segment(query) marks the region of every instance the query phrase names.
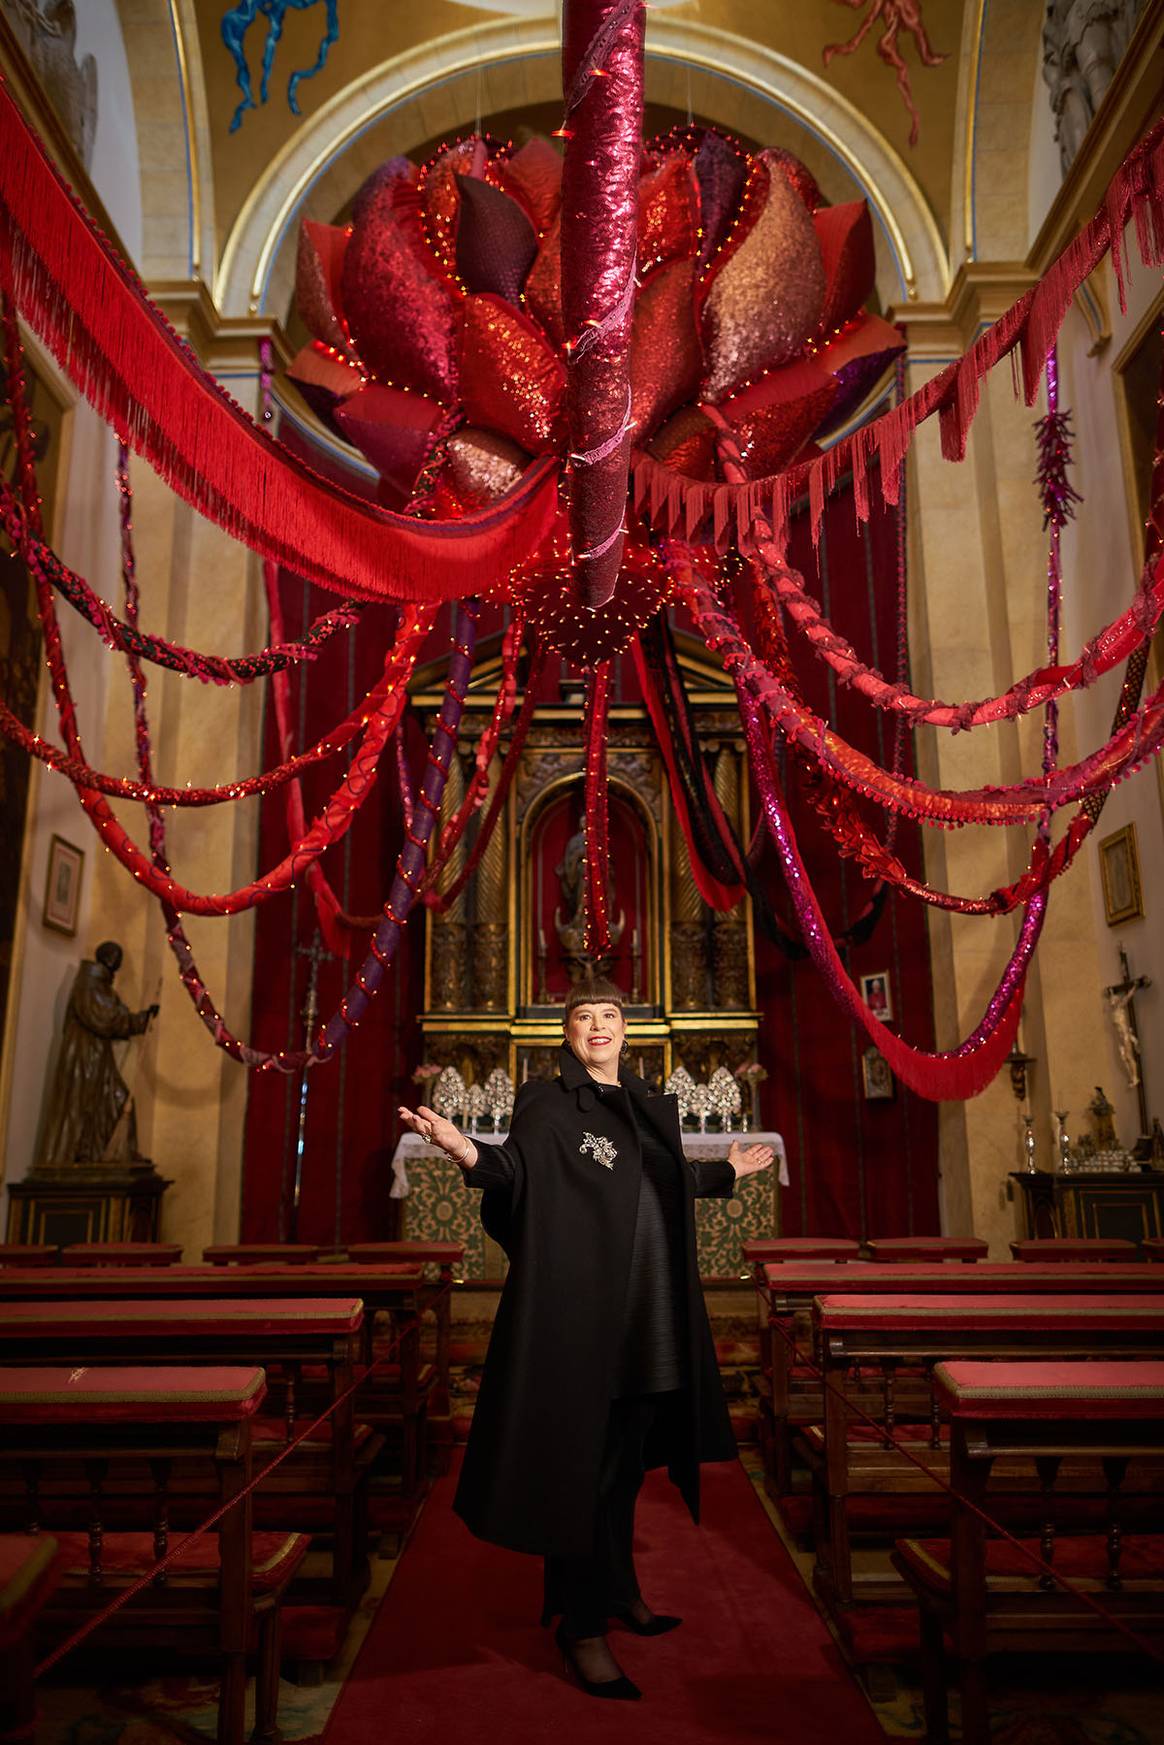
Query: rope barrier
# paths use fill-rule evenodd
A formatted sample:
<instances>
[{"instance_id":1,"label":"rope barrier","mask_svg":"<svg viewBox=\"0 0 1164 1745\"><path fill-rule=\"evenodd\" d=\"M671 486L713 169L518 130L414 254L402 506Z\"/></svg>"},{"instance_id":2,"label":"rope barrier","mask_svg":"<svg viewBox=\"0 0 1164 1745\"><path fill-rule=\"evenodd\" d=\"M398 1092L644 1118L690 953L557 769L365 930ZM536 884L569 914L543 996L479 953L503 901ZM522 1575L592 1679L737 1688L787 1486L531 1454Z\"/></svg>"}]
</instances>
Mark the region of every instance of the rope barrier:
<instances>
[{"instance_id":1,"label":"rope barrier","mask_svg":"<svg viewBox=\"0 0 1164 1745\"><path fill-rule=\"evenodd\" d=\"M217 1508L170 1551L35 1665L33 1676L37 1681L152 1583L196 1542L261 1485L301 1443L310 1437L337 1409L372 1377L399 1349L405 1339L420 1328L424 1314L423 1310L400 1328L383 1353L369 1364L314 1420L287 1442L257 1475L253 1476L239 1492ZM430 1312L451 1292L451 1286L445 1283L429 1301L425 1308Z\"/></svg>"},{"instance_id":2,"label":"rope barrier","mask_svg":"<svg viewBox=\"0 0 1164 1745\"><path fill-rule=\"evenodd\" d=\"M822 1387L840 1399L847 1410L878 1432L887 1450L901 1455L954 1501L968 1510L1032 1564L1041 1576L1051 1576L1066 1592L1079 1600L1102 1620L1131 1641L1135 1647L1160 1664L1164 1664L1164 1652L1111 1612L1007 1529L901 1444L896 1442L886 1428L846 1395L845 1390L829 1380L813 1358L805 1355L797 1344L794 1331L785 1329L774 1316L769 1305L768 1325L778 1332L788 1346L792 1358L808 1369L822 1383ZM764 1288L757 1286L761 1299L765 1297Z\"/></svg>"}]
</instances>

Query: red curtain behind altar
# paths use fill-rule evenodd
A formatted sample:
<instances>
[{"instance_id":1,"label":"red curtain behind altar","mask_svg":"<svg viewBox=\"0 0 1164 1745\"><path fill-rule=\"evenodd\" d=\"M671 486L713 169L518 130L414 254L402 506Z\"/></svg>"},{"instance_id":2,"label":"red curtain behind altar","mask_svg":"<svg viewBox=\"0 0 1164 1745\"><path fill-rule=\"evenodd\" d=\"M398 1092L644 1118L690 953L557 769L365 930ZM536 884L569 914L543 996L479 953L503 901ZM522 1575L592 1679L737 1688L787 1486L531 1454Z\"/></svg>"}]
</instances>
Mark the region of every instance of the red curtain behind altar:
<instances>
[{"instance_id":1,"label":"red curtain behind altar","mask_svg":"<svg viewBox=\"0 0 1164 1745\"><path fill-rule=\"evenodd\" d=\"M897 1083L889 1100L869 1100L864 1093L862 1060L868 1040L843 1016L811 962L788 956L757 929L757 999L762 1012L759 1057L769 1076L760 1091L764 1122L784 1134L792 1185L782 1195L782 1226L785 1234L835 1234L855 1237L938 1233L938 1108ZM825 509L818 554L813 553L807 513L794 515L788 554L838 632L852 642L860 658L893 676L897 668L897 514L872 490L870 523L857 523L849 490L841 490ZM895 1027L911 1044L934 1047L931 967L925 908L920 902L890 893L869 940L844 952L851 977L886 974ZM796 772L781 764L801 851L834 935L844 932L865 909L875 888L836 848L799 791ZM892 761L894 722L834 679L792 629L788 632L794 667L809 705L855 745L887 766ZM794 937L799 937L776 855L769 844L762 866L763 883ZM911 874L923 872L920 828L902 819L895 849ZM868 806L867 822L884 834L886 815ZM913 773L912 741L906 738L906 773Z\"/></svg>"},{"instance_id":2,"label":"red curtain behind altar","mask_svg":"<svg viewBox=\"0 0 1164 1745\"><path fill-rule=\"evenodd\" d=\"M530 962L536 966L540 937L545 940L546 988L552 1001L563 1002L570 986L570 969L555 920L568 924L571 918L562 913L562 887L558 869L566 861L568 850L579 851L583 811L583 787L580 779L544 805L529 830L527 855L530 875L531 914L521 920ZM641 963L639 983L643 998L652 999L654 970L651 933L652 857L643 819L635 806L614 788L608 790L612 931L619 930L612 945L610 975L631 997L634 987L634 944L638 940Z\"/></svg>"}]
</instances>

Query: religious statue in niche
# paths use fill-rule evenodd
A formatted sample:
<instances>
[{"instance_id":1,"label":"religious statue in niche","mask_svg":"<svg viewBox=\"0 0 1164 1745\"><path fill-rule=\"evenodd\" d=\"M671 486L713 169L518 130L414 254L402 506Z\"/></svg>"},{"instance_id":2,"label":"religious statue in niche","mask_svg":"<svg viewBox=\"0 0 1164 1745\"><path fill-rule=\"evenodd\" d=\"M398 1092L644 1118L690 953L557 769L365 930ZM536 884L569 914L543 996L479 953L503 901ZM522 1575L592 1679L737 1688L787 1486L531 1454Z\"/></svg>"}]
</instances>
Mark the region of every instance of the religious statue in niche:
<instances>
[{"instance_id":1,"label":"religious statue in niche","mask_svg":"<svg viewBox=\"0 0 1164 1745\"><path fill-rule=\"evenodd\" d=\"M1049 89L1062 172L1067 174L1129 44L1142 0L1052 0L1047 7L1043 33L1043 78Z\"/></svg>"},{"instance_id":2,"label":"religious statue in niche","mask_svg":"<svg viewBox=\"0 0 1164 1745\"><path fill-rule=\"evenodd\" d=\"M606 974L613 959L614 951L625 929L625 912L619 907L617 922L612 919L610 926L610 951L598 959L588 955L586 941L585 882L584 872L585 852L585 833L580 825L567 841L562 860L554 870L561 886L562 904L555 908L554 923L564 957L570 969L571 982L577 981L584 972ZM614 866L612 858L608 875L608 900L612 916L615 908Z\"/></svg>"},{"instance_id":3,"label":"religious statue in niche","mask_svg":"<svg viewBox=\"0 0 1164 1745\"><path fill-rule=\"evenodd\" d=\"M121 946L112 940L98 945L94 959L82 961L69 996L58 1061L47 1099L46 1116L36 1166L36 1174L92 1172L99 1166L139 1161L133 1099L116 1062L113 1043L143 1034L159 1009L156 1003L135 1013L128 1008L112 986L123 957Z\"/></svg>"},{"instance_id":4,"label":"religious statue in niche","mask_svg":"<svg viewBox=\"0 0 1164 1745\"><path fill-rule=\"evenodd\" d=\"M0 0L16 37L87 171L91 166L97 116L97 66L94 56L87 53L79 63L76 58L76 9L72 0Z\"/></svg>"}]
</instances>

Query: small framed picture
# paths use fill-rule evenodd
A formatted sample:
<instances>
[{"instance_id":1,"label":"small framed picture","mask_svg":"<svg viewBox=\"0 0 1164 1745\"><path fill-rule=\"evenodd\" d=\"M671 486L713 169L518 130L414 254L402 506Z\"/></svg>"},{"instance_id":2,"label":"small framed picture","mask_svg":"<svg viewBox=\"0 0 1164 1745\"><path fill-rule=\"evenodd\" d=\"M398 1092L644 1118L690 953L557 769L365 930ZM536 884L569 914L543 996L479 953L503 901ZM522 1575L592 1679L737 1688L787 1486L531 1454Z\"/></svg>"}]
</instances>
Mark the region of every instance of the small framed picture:
<instances>
[{"instance_id":1,"label":"small framed picture","mask_svg":"<svg viewBox=\"0 0 1164 1745\"><path fill-rule=\"evenodd\" d=\"M1098 843L1106 921L1110 927L1144 914L1135 825L1129 824Z\"/></svg>"},{"instance_id":2,"label":"small framed picture","mask_svg":"<svg viewBox=\"0 0 1164 1745\"><path fill-rule=\"evenodd\" d=\"M887 1061L875 1046L870 1046L863 1051L862 1062L863 1093L866 1100L893 1100L895 1093L895 1079Z\"/></svg>"},{"instance_id":3,"label":"small framed picture","mask_svg":"<svg viewBox=\"0 0 1164 1745\"><path fill-rule=\"evenodd\" d=\"M68 935L76 934L84 859L84 851L55 834L51 837L43 912L43 923L46 927Z\"/></svg>"},{"instance_id":4,"label":"small framed picture","mask_svg":"<svg viewBox=\"0 0 1164 1745\"><path fill-rule=\"evenodd\" d=\"M862 999L873 1015L883 1021L888 1021L894 1019L889 973L884 971L860 976L860 986Z\"/></svg>"}]
</instances>

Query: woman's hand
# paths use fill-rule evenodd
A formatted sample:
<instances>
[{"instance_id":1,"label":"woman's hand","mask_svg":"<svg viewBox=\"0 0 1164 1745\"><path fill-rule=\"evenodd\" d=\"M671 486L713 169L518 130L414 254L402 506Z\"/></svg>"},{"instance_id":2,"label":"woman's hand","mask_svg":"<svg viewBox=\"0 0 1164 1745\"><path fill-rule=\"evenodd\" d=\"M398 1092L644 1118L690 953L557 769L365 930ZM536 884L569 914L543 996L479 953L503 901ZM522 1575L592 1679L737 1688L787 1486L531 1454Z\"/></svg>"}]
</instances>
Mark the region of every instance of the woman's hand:
<instances>
[{"instance_id":1,"label":"woman's hand","mask_svg":"<svg viewBox=\"0 0 1164 1745\"><path fill-rule=\"evenodd\" d=\"M746 1147L737 1140L732 1143L729 1150L728 1159L734 1169L737 1182L744 1177L764 1170L770 1167L774 1159L774 1151L769 1145L755 1144Z\"/></svg>"},{"instance_id":2,"label":"woman's hand","mask_svg":"<svg viewBox=\"0 0 1164 1745\"><path fill-rule=\"evenodd\" d=\"M404 1124L417 1134L443 1151L462 1168L472 1168L477 1162L477 1149L471 1140L457 1129L454 1124L426 1106L419 1106L415 1113L400 1105L399 1113Z\"/></svg>"}]
</instances>

